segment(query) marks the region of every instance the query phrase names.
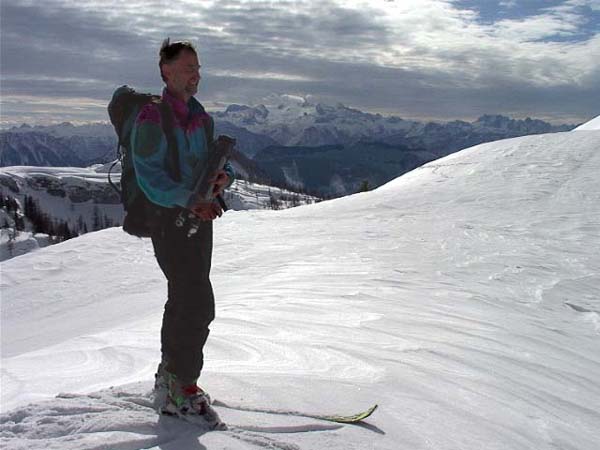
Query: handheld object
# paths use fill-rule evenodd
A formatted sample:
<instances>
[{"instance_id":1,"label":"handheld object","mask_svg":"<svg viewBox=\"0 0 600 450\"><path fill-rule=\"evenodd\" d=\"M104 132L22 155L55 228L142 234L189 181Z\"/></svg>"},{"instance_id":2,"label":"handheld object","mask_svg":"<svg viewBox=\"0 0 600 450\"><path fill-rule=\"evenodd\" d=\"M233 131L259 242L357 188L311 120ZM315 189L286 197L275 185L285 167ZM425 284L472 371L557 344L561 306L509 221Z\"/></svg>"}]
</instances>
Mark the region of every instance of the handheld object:
<instances>
[{"instance_id":1,"label":"handheld object","mask_svg":"<svg viewBox=\"0 0 600 450\"><path fill-rule=\"evenodd\" d=\"M213 191L214 185L212 180L217 171L223 167L236 143L235 139L225 135L219 135L213 147L209 153L207 161L198 168L198 172L194 173L194 177L197 181L193 191L193 197L194 201L213 201ZM223 206L224 202L221 198L218 202Z\"/></svg>"},{"instance_id":2,"label":"handheld object","mask_svg":"<svg viewBox=\"0 0 600 450\"><path fill-rule=\"evenodd\" d=\"M211 202L214 201L214 176L225 164L230 154L236 143L235 139L225 135L219 135L214 144L211 148L207 159L203 164L199 164L194 171L194 178L197 180L191 198L194 203L201 201ZM188 237L196 233L198 229L198 220L194 214L186 211L181 211L177 217L175 222L177 227L183 227L187 219L192 223L188 232ZM223 211L227 211L228 208L221 195L217 195L216 199Z\"/></svg>"}]
</instances>

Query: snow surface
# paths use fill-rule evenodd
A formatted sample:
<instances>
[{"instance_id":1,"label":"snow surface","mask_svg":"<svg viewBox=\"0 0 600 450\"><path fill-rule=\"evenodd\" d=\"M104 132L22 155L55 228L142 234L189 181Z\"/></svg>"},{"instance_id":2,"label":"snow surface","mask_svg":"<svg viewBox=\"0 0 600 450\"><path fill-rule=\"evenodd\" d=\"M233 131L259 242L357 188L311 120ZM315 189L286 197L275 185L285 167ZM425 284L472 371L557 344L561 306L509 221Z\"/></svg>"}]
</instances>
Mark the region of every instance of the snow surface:
<instances>
[{"instance_id":1,"label":"snow surface","mask_svg":"<svg viewBox=\"0 0 600 450\"><path fill-rule=\"evenodd\" d=\"M575 129L574 131L593 130L600 130L600 116L598 116L583 124L576 128Z\"/></svg>"},{"instance_id":2,"label":"snow surface","mask_svg":"<svg viewBox=\"0 0 600 450\"><path fill-rule=\"evenodd\" d=\"M5 449L159 449L164 450L237 449L442 449L481 450L529 449L596 450L600 447L600 179L600 132L568 133L510 139L477 146L421 167L372 192L282 211L232 211L216 221L213 278L218 311L206 349L206 365L200 382L217 400L241 408L215 407L233 430L205 433L198 427L155 414L148 394L159 355L159 329L166 287L147 240L135 239L115 228L92 233L2 263L2 408L0 441ZM313 413L352 413L379 402L380 408L363 426L342 426L284 413L291 410Z\"/></svg>"},{"instance_id":3,"label":"snow surface","mask_svg":"<svg viewBox=\"0 0 600 450\"><path fill-rule=\"evenodd\" d=\"M33 251L51 244L48 234L34 233L27 231L17 231L13 228L2 228L0 231L0 261L1 261ZM0 211L0 219L3 215L4 211Z\"/></svg>"}]
</instances>

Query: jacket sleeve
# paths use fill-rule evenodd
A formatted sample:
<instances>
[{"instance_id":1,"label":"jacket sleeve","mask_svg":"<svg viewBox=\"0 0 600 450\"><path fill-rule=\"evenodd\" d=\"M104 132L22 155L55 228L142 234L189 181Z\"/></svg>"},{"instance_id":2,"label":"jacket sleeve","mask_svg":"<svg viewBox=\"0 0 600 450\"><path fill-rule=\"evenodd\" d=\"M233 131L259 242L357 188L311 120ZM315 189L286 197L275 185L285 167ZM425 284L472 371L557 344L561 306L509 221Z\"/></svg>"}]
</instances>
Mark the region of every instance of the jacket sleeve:
<instances>
[{"instance_id":1,"label":"jacket sleeve","mask_svg":"<svg viewBox=\"0 0 600 450\"><path fill-rule=\"evenodd\" d=\"M156 105L148 104L142 108L133 127L131 135L131 146L134 166L138 185L151 202L167 208L178 206L185 207L189 202L192 192L184 187L181 183L175 182L170 176L167 170L166 161L168 146L165 134L162 130L160 113Z\"/></svg>"}]
</instances>

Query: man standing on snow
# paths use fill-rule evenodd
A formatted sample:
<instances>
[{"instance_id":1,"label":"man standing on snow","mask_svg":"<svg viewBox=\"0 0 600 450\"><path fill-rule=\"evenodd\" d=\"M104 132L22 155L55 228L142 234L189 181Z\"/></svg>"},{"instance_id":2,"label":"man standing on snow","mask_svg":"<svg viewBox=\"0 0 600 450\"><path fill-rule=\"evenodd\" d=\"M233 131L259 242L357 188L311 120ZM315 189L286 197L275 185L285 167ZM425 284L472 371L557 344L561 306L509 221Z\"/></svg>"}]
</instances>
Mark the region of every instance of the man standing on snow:
<instances>
[{"instance_id":1,"label":"man standing on snow","mask_svg":"<svg viewBox=\"0 0 600 450\"><path fill-rule=\"evenodd\" d=\"M204 164L213 145L213 121L195 97L200 79L200 66L196 50L190 42L170 42L168 38L161 46L159 68L165 85L161 101L171 107L173 118L173 141L177 146L181 181L176 181L170 176L168 152L169 144L161 123L159 107L154 103L149 103L140 110L131 133L131 145L135 170L138 184L150 201L173 212L151 236L157 262L168 280L168 299L165 306L161 334L162 360L157 371L155 388L161 413L190 417L199 416L213 426L219 425L219 418L210 406L210 397L196 384L203 366L203 349L209 333L209 326L215 315L214 298L209 276L212 254L212 221L223 214L218 202L197 199L192 192L196 181L193 176L198 166ZM224 168L214 175L215 197L233 182L234 171L228 162ZM190 210L199 220L183 222L176 217L188 217ZM197 231L189 233L192 225Z\"/></svg>"}]
</instances>

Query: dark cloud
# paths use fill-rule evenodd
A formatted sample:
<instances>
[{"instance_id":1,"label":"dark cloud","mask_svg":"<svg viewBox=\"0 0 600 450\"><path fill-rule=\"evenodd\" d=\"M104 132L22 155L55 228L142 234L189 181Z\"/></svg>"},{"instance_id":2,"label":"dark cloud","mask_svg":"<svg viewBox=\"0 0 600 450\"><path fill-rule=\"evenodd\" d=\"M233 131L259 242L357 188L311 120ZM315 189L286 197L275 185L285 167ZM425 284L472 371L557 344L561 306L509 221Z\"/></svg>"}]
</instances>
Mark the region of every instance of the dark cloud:
<instances>
[{"instance_id":1,"label":"dark cloud","mask_svg":"<svg viewBox=\"0 0 600 450\"><path fill-rule=\"evenodd\" d=\"M244 40L259 43L274 49L281 45L296 47L339 49L368 47L374 44L384 46L388 40L387 27L381 23L367 10L357 10L345 8L324 2L315 2L301 10L291 10L283 12L274 6L245 6L243 10L226 8L219 9L213 13L217 22L231 24L226 31Z\"/></svg>"},{"instance_id":2,"label":"dark cloud","mask_svg":"<svg viewBox=\"0 0 600 450\"><path fill-rule=\"evenodd\" d=\"M19 5L4 1L2 9L2 76L6 77L43 75L49 77L97 79L109 82L123 76L130 77L139 75L139 68L149 67L152 61L148 58L151 45L134 33L126 31L122 24L111 24L98 14L60 6L44 9L37 6ZM36 87L35 83L28 81L26 85Z\"/></svg>"}]
</instances>

